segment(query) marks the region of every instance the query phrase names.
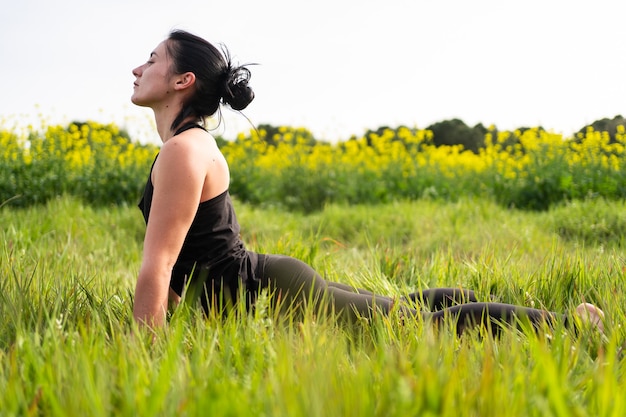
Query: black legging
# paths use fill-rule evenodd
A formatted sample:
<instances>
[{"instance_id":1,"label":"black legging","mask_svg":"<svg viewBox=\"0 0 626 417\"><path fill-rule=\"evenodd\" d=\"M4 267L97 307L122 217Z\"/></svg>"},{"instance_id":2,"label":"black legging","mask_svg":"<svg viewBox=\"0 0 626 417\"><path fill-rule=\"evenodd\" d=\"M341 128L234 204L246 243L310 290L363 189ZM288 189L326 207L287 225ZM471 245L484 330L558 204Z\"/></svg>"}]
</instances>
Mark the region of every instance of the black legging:
<instances>
[{"instance_id":1,"label":"black legging","mask_svg":"<svg viewBox=\"0 0 626 417\"><path fill-rule=\"evenodd\" d=\"M387 296L377 295L367 290L357 289L344 284L326 281L309 265L295 258L279 255L259 255L259 268L262 288L269 288L281 305L291 308L302 308L309 301L318 306L327 305L350 320L355 320L361 317L369 318L378 311L387 314L394 309L395 303L402 314L416 316L420 315L426 320L432 320L435 324L442 325L446 316L456 319L456 329L459 334L466 329L480 324L488 327L496 334L504 324L516 324L525 318L537 329L545 323L552 324L560 318L567 324L565 315L547 311L508 304L478 302L473 291L454 288L437 288L420 291L409 295L405 298L395 299ZM329 302L323 305L323 299Z\"/></svg>"}]
</instances>

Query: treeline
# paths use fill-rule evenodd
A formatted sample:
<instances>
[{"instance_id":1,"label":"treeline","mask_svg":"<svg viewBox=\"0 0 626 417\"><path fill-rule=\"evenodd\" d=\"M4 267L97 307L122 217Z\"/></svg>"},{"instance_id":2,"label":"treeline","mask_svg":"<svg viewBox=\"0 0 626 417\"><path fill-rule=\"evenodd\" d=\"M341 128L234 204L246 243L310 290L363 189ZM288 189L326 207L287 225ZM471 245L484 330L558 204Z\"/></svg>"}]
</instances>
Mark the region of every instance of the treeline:
<instances>
[{"instance_id":1,"label":"treeline","mask_svg":"<svg viewBox=\"0 0 626 417\"><path fill-rule=\"evenodd\" d=\"M501 131L495 126L486 127L481 123L471 126L457 118L436 122L423 129L432 132L432 143L436 146L453 146L460 145L465 149L477 153L486 146L485 139L488 132L491 137L498 137L502 133L509 136L508 144L513 146L516 142L516 137L513 132ZM619 114L612 118L602 118L580 128L570 140L580 141L589 129L598 132L606 132L609 137L610 143L615 143L618 132L620 126L626 127L626 119ZM258 128L267 132L265 138L269 144L276 145L276 139L281 137L279 131L280 127L262 123ZM364 137L369 138L382 135L386 131L397 131L401 129L422 130L405 126L392 127L388 126L382 126L377 129L365 131ZM311 132L306 131L306 140L309 144L313 144L324 141L317 140ZM519 127L516 131L523 134L527 130L534 129L545 131L543 127ZM354 135L348 140L358 140L359 136Z\"/></svg>"}]
</instances>

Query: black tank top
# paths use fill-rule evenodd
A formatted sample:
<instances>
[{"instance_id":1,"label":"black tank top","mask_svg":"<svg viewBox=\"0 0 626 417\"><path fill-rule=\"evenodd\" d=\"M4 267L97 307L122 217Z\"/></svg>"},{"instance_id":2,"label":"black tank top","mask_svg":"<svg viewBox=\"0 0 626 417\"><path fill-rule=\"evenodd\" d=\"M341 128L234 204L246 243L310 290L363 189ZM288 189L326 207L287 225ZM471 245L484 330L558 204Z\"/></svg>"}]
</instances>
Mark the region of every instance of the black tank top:
<instances>
[{"instance_id":1,"label":"black tank top","mask_svg":"<svg viewBox=\"0 0 626 417\"><path fill-rule=\"evenodd\" d=\"M172 272L170 286L177 294L181 295L188 279L192 276L198 276L198 271L205 269L208 273L208 280L221 281L228 285L232 294L236 294L238 286L242 284L249 290L257 290L257 283L255 272L259 258L256 253L247 251L240 237L240 228L234 210L229 192L227 190L221 194L209 200L200 203L197 212L188 232ZM149 217L154 187L151 180L151 174L154 166L154 161L139 205L147 225ZM179 134L186 130L197 127L203 128L196 124L189 124L180 128L175 134Z\"/></svg>"}]
</instances>

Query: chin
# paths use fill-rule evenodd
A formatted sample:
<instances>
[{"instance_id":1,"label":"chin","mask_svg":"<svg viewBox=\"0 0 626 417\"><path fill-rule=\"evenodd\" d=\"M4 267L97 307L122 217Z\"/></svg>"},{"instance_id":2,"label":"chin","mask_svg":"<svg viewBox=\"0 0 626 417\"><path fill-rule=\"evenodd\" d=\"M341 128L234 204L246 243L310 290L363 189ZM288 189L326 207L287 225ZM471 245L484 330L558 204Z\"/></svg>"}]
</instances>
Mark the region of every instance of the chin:
<instances>
[{"instance_id":1,"label":"chin","mask_svg":"<svg viewBox=\"0 0 626 417\"><path fill-rule=\"evenodd\" d=\"M137 98L133 95L130 100L133 104L139 106L144 107L145 105L141 100Z\"/></svg>"}]
</instances>

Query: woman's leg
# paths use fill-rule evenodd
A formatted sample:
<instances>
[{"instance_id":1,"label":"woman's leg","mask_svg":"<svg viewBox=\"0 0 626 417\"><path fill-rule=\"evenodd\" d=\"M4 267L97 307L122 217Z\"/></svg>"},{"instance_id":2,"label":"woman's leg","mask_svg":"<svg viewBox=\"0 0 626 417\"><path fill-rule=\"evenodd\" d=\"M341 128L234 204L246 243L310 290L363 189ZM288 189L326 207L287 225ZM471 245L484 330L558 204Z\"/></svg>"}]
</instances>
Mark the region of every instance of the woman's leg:
<instances>
[{"instance_id":1,"label":"woman's leg","mask_svg":"<svg viewBox=\"0 0 626 417\"><path fill-rule=\"evenodd\" d=\"M362 317L371 317L376 310L388 315L394 304L394 300L389 297L376 295L368 291L356 289L344 284L327 282L308 264L294 258L278 255L264 255L261 276L262 288L269 288L275 292L275 296L288 307L303 308L309 299L318 306L324 298L334 307L335 311L353 320ZM467 303L448 307L438 311L421 313L413 309L402 307L402 314L416 316L421 314L424 319L431 319L435 325L442 326L445 318L456 320L456 330L459 335L465 330L477 326L486 326L496 335L504 325L516 326L527 320L536 330L545 324L554 325L557 320L563 320L565 325L571 327L572 321L563 314L509 304L477 302L473 291L451 288L440 288L413 293L421 296L413 295L415 300L431 300L429 305L442 307L457 301ZM593 306L581 305L576 311L583 318L601 327L602 311Z\"/></svg>"},{"instance_id":2,"label":"woman's leg","mask_svg":"<svg viewBox=\"0 0 626 417\"><path fill-rule=\"evenodd\" d=\"M465 289L452 287L453 288L435 288L422 290L409 294L405 297L399 298L404 300L408 299L417 306L424 307L431 311L437 311L459 304L474 302L479 302L473 291ZM375 296L375 294L365 289L357 288L341 283L327 281L328 287L336 287L350 292ZM376 295L377 299L383 297L393 300L393 297Z\"/></svg>"},{"instance_id":3,"label":"woman's leg","mask_svg":"<svg viewBox=\"0 0 626 417\"><path fill-rule=\"evenodd\" d=\"M424 307L430 311L437 311L459 304L474 302L479 302L476 297L474 291L466 289L452 287L450 288L435 288L422 290L408 294L406 297L401 297L400 300L410 300L415 306ZM367 290L351 286L346 284L329 281L327 281L327 286L339 288L346 291L374 296L375 294ZM376 295L377 299L383 297L393 300L393 297Z\"/></svg>"},{"instance_id":4,"label":"woman's leg","mask_svg":"<svg viewBox=\"0 0 626 417\"><path fill-rule=\"evenodd\" d=\"M285 307L303 308L306 303L312 301L317 307L324 298L339 312L351 319L359 317L371 317L376 309L387 315L394 304L393 298L378 295L343 284L325 281L310 265L292 257L279 255L264 255L261 276L261 288L269 288ZM435 323L441 325L445 316L458 316L458 327L459 333L470 326L509 322L516 320L516 314L529 316L531 322L539 322L539 317L543 320L547 313L543 311L496 303L478 303L472 291L453 288L440 288L414 293L408 296L417 303L426 302L431 306L445 309L432 313L424 313L424 318L432 318ZM403 307L403 314L417 316L421 312ZM445 308L453 302L473 302Z\"/></svg>"},{"instance_id":5,"label":"woman's leg","mask_svg":"<svg viewBox=\"0 0 626 417\"><path fill-rule=\"evenodd\" d=\"M337 288L342 290L355 293L369 295L376 295L372 292L364 289L358 288L345 284L337 282L330 281L326 281L327 285L331 287ZM392 297L387 297L390 298Z\"/></svg>"},{"instance_id":6,"label":"woman's leg","mask_svg":"<svg viewBox=\"0 0 626 417\"><path fill-rule=\"evenodd\" d=\"M393 305L393 298L376 295L368 291L355 289L344 284L336 283L331 283L325 280L309 265L297 259L288 256L276 255L265 255L261 267L261 288L268 288L275 293L275 297L287 307L302 308L309 300L318 307L325 301L339 313L354 321L359 317L371 317L376 310L388 315ZM418 314L415 310L412 314Z\"/></svg>"},{"instance_id":7,"label":"woman's leg","mask_svg":"<svg viewBox=\"0 0 626 417\"><path fill-rule=\"evenodd\" d=\"M422 306L431 311L438 311L459 304L478 302L478 301L473 291L459 288L434 288L418 291L407 295L407 298L417 305Z\"/></svg>"},{"instance_id":8,"label":"woman's leg","mask_svg":"<svg viewBox=\"0 0 626 417\"><path fill-rule=\"evenodd\" d=\"M478 326L483 326L491 330L492 334L497 334L501 329L505 325L516 327L526 321L530 323L536 330L545 324L552 326L560 319L563 320L565 325L570 324L565 315L543 310L502 303L489 303L475 302L473 303L458 305L431 313L427 317L433 320L434 324L439 326L443 325L445 318L456 320L456 330L458 335L462 334L464 330Z\"/></svg>"}]
</instances>

